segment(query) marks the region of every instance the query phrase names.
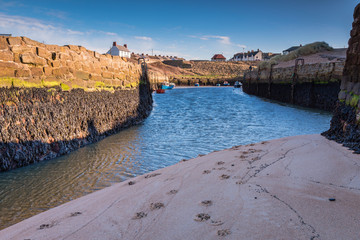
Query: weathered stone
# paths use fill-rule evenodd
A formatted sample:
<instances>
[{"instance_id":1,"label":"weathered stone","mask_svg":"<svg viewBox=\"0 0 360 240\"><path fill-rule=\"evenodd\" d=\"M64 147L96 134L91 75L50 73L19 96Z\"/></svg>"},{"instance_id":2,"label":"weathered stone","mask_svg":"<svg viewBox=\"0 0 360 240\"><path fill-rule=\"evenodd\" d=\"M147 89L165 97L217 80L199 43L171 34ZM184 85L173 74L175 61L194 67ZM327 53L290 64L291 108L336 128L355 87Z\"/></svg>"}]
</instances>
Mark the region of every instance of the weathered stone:
<instances>
[{"instance_id":1,"label":"weathered stone","mask_svg":"<svg viewBox=\"0 0 360 240\"><path fill-rule=\"evenodd\" d=\"M94 81L101 81L103 79L101 75L100 74L96 74L92 73L90 75L90 79Z\"/></svg>"},{"instance_id":2,"label":"weathered stone","mask_svg":"<svg viewBox=\"0 0 360 240\"><path fill-rule=\"evenodd\" d=\"M79 46L73 45L64 45L67 47L71 50L76 52L80 52Z\"/></svg>"},{"instance_id":3,"label":"weathered stone","mask_svg":"<svg viewBox=\"0 0 360 240\"><path fill-rule=\"evenodd\" d=\"M38 46L39 47L45 48L45 44L43 43L41 43L39 42L26 37L21 37L23 41L24 41L26 45Z\"/></svg>"},{"instance_id":4,"label":"weathered stone","mask_svg":"<svg viewBox=\"0 0 360 240\"><path fill-rule=\"evenodd\" d=\"M51 52L60 52L61 47L57 45L46 45L46 49Z\"/></svg>"},{"instance_id":5,"label":"weathered stone","mask_svg":"<svg viewBox=\"0 0 360 240\"><path fill-rule=\"evenodd\" d=\"M94 52L94 57L98 59L100 59L100 56L102 56L98 53L94 51L93 54Z\"/></svg>"},{"instance_id":6,"label":"weathered stone","mask_svg":"<svg viewBox=\"0 0 360 240\"><path fill-rule=\"evenodd\" d=\"M11 46L11 50L13 53L17 53L21 54L26 53L34 53L35 55L36 51L36 47L29 46L25 46L15 45L16 46Z\"/></svg>"},{"instance_id":7,"label":"weathered stone","mask_svg":"<svg viewBox=\"0 0 360 240\"><path fill-rule=\"evenodd\" d=\"M31 75L31 71L26 69L17 69L19 70L15 70L15 77L30 77Z\"/></svg>"},{"instance_id":8,"label":"weathered stone","mask_svg":"<svg viewBox=\"0 0 360 240\"><path fill-rule=\"evenodd\" d=\"M14 77L15 75L15 70L18 69L16 63L10 62L1 62L0 60L0 77Z\"/></svg>"},{"instance_id":9,"label":"weathered stone","mask_svg":"<svg viewBox=\"0 0 360 240\"><path fill-rule=\"evenodd\" d=\"M52 73L52 67L45 67L44 66L43 71L46 76L50 76Z\"/></svg>"},{"instance_id":10,"label":"weathered stone","mask_svg":"<svg viewBox=\"0 0 360 240\"><path fill-rule=\"evenodd\" d=\"M75 71L74 76L79 79L86 80L88 80L90 78L90 74L86 72L80 71Z\"/></svg>"},{"instance_id":11,"label":"weathered stone","mask_svg":"<svg viewBox=\"0 0 360 240\"><path fill-rule=\"evenodd\" d=\"M66 61L67 60L72 61L72 60L71 56L65 53L60 53L59 58L61 60L65 60Z\"/></svg>"},{"instance_id":12,"label":"weathered stone","mask_svg":"<svg viewBox=\"0 0 360 240\"><path fill-rule=\"evenodd\" d=\"M23 53L25 54L21 54L20 59L21 57L21 62L27 64L41 65L42 66L46 64L46 60L43 58L39 57L32 53Z\"/></svg>"},{"instance_id":13,"label":"weathered stone","mask_svg":"<svg viewBox=\"0 0 360 240\"><path fill-rule=\"evenodd\" d=\"M9 50L3 50L1 51L0 52L0 59L4 61L12 61L14 60L14 56L12 52Z\"/></svg>"},{"instance_id":14,"label":"weathered stone","mask_svg":"<svg viewBox=\"0 0 360 240\"><path fill-rule=\"evenodd\" d=\"M17 45L21 45L22 44L22 40L21 37L8 37L8 41L11 46Z\"/></svg>"},{"instance_id":15,"label":"weathered stone","mask_svg":"<svg viewBox=\"0 0 360 240\"><path fill-rule=\"evenodd\" d=\"M9 49L8 43L6 37L0 36L0 50Z\"/></svg>"},{"instance_id":16,"label":"weathered stone","mask_svg":"<svg viewBox=\"0 0 360 240\"><path fill-rule=\"evenodd\" d=\"M38 47L36 48L36 52L39 57L46 58L51 58L51 52L47 51L46 48Z\"/></svg>"},{"instance_id":17,"label":"weathered stone","mask_svg":"<svg viewBox=\"0 0 360 240\"><path fill-rule=\"evenodd\" d=\"M87 52L87 49L85 47L81 46L79 46L79 51L82 52Z\"/></svg>"},{"instance_id":18,"label":"weathered stone","mask_svg":"<svg viewBox=\"0 0 360 240\"><path fill-rule=\"evenodd\" d=\"M112 79L113 78L113 74L110 72L102 72L102 76L103 78Z\"/></svg>"},{"instance_id":19,"label":"weathered stone","mask_svg":"<svg viewBox=\"0 0 360 240\"><path fill-rule=\"evenodd\" d=\"M68 67L61 67L59 68L54 68L53 71L52 70L54 76L57 77L63 77L67 74L69 74L69 70Z\"/></svg>"},{"instance_id":20,"label":"weathered stone","mask_svg":"<svg viewBox=\"0 0 360 240\"><path fill-rule=\"evenodd\" d=\"M32 67L31 69L30 67L31 75L34 77L41 77L43 74L43 68L37 67Z\"/></svg>"},{"instance_id":21,"label":"weathered stone","mask_svg":"<svg viewBox=\"0 0 360 240\"><path fill-rule=\"evenodd\" d=\"M52 67L56 68L60 67L60 61L59 61L55 60L57 61L52 61L51 63Z\"/></svg>"}]
</instances>

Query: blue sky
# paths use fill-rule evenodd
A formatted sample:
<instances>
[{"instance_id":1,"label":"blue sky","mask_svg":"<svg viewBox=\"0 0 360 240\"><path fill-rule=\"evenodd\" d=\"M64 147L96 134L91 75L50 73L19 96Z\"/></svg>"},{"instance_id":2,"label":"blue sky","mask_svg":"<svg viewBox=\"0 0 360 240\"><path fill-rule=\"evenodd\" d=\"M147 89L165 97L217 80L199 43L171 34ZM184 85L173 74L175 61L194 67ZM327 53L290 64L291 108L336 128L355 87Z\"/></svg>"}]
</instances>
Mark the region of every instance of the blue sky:
<instances>
[{"instance_id":1,"label":"blue sky","mask_svg":"<svg viewBox=\"0 0 360 240\"><path fill-rule=\"evenodd\" d=\"M358 2L354 0L305 0L301 1L283 0L221 1L217 0L197 1L184 0L180 1L161 1L155 0L149 1L114 1L104 0L100 1L40 0L14 1L0 0L0 33L10 33L16 36L26 36L41 42L63 45L70 44L81 45L87 48L102 53L106 52L114 40L121 44L127 43L130 51L141 53L172 55L180 56L189 59L210 59L214 53L223 53L225 57L229 58L237 52L260 49L265 52L279 52L293 45L305 44L317 41L326 41L332 46L338 48L347 46L353 18L353 11Z\"/></svg>"}]
</instances>

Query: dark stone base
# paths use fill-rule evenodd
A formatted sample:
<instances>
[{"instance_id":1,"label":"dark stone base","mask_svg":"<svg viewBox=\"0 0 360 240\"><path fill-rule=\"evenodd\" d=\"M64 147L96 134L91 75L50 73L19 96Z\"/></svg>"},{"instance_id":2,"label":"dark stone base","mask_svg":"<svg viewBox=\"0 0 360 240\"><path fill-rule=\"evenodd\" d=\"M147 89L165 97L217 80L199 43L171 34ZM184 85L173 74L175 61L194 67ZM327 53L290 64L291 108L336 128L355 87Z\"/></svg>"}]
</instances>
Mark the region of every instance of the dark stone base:
<instances>
[{"instance_id":1,"label":"dark stone base","mask_svg":"<svg viewBox=\"0 0 360 240\"><path fill-rule=\"evenodd\" d=\"M104 91L86 92L81 89L75 89L69 92L64 92L59 88L55 89L33 88L24 89L20 88L0 88L0 171L5 171L66 154L87 144L93 143L124 128L140 123L150 114L152 107L152 95L148 84L141 84L139 88L131 90L124 90L118 89L114 92Z\"/></svg>"},{"instance_id":2,"label":"dark stone base","mask_svg":"<svg viewBox=\"0 0 360 240\"><path fill-rule=\"evenodd\" d=\"M326 137L330 140L334 140L353 150L356 153L360 154L360 130L359 126L356 122L356 113L354 108L338 102L335 109L333 117L331 121L330 129L321 134Z\"/></svg>"},{"instance_id":3,"label":"dark stone base","mask_svg":"<svg viewBox=\"0 0 360 240\"><path fill-rule=\"evenodd\" d=\"M294 94L292 100L292 87L290 83L274 84L269 85L268 83L251 83L243 82L243 90L245 93L274 100L287 103L292 103L296 105L320 109L328 111L333 111L336 102L338 98L338 94L340 89L340 83L334 82L324 84L306 83L299 83L294 86Z\"/></svg>"}]
</instances>

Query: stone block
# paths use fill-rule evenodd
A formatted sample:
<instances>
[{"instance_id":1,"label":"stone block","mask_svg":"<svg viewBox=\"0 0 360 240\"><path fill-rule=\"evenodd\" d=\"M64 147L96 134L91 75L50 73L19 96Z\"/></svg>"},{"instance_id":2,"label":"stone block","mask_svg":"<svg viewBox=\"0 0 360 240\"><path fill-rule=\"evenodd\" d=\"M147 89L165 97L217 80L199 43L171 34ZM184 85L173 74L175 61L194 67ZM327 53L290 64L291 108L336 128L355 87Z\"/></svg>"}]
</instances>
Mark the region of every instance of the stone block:
<instances>
[{"instance_id":1,"label":"stone block","mask_svg":"<svg viewBox=\"0 0 360 240\"><path fill-rule=\"evenodd\" d=\"M98 53L94 51L93 53L95 58L100 59L101 54Z\"/></svg>"},{"instance_id":2,"label":"stone block","mask_svg":"<svg viewBox=\"0 0 360 240\"><path fill-rule=\"evenodd\" d=\"M65 60L66 61L67 60L72 61L72 59L70 55L65 53L60 53L59 56L60 61L61 60Z\"/></svg>"},{"instance_id":3,"label":"stone block","mask_svg":"<svg viewBox=\"0 0 360 240\"><path fill-rule=\"evenodd\" d=\"M56 68L60 67L60 61L56 60L51 62L52 67Z\"/></svg>"},{"instance_id":4,"label":"stone block","mask_svg":"<svg viewBox=\"0 0 360 240\"><path fill-rule=\"evenodd\" d=\"M1 62L0 60L0 77L14 77L15 75L15 70L18 69L16 63L10 62Z\"/></svg>"},{"instance_id":5,"label":"stone block","mask_svg":"<svg viewBox=\"0 0 360 240\"><path fill-rule=\"evenodd\" d=\"M110 72L102 72L102 77L106 79L112 79L113 78L113 74Z\"/></svg>"},{"instance_id":6,"label":"stone block","mask_svg":"<svg viewBox=\"0 0 360 240\"><path fill-rule=\"evenodd\" d=\"M74 75L75 77L76 78L84 80L88 80L90 78L90 74L86 72L80 71L75 71Z\"/></svg>"},{"instance_id":7,"label":"stone block","mask_svg":"<svg viewBox=\"0 0 360 240\"><path fill-rule=\"evenodd\" d=\"M74 67L78 70L82 70L82 68L83 64L79 61L75 61L77 62L74 62Z\"/></svg>"},{"instance_id":8,"label":"stone block","mask_svg":"<svg viewBox=\"0 0 360 240\"><path fill-rule=\"evenodd\" d=\"M8 43L6 37L0 37L0 50L9 49Z\"/></svg>"},{"instance_id":9,"label":"stone block","mask_svg":"<svg viewBox=\"0 0 360 240\"><path fill-rule=\"evenodd\" d=\"M34 77L41 77L43 74L43 68L35 67L31 68L30 67L31 75Z\"/></svg>"},{"instance_id":10,"label":"stone block","mask_svg":"<svg viewBox=\"0 0 360 240\"><path fill-rule=\"evenodd\" d=\"M26 53L32 53L36 54L36 47L26 46L20 45L22 46L18 45L14 45L16 46L11 46L11 48L10 48L13 53L17 53L21 54Z\"/></svg>"},{"instance_id":11,"label":"stone block","mask_svg":"<svg viewBox=\"0 0 360 240\"><path fill-rule=\"evenodd\" d=\"M38 47L36 47L36 52L39 57L46 58L51 58L52 56L51 52L47 51L46 48Z\"/></svg>"},{"instance_id":12,"label":"stone block","mask_svg":"<svg viewBox=\"0 0 360 240\"><path fill-rule=\"evenodd\" d=\"M21 37L25 44L27 45L36 46L40 47L45 48L45 44L43 43L41 43L39 42L26 37Z\"/></svg>"},{"instance_id":13,"label":"stone block","mask_svg":"<svg viewBox=\"0 0 360 240\"><path fill-rule=\"evenodd\" d=\"M67 74L69 74L69 70L68 67L61 67L59 68L54 68L52 72L53 75L58 78L59 77L63 77Z\"/></svg>"},{"instance_id":14,"label":"stone block","mask_svg":"<svg viewBox=\"0 0 360 240\"><path fill-rule=\"evenodd\" d=\"M52 72L53 68L51 67L45 67L44 66L43 71L46 76L48 76L52 75Z\"/></svg>"},{"instance_id":15,"label":"stone block","mask_svg":"<svg viewBox=\"0 0 360 240\"><path fill-rule=\"evenodd\" d=\"M21 37L8 37L8 39L9 45L13 46L16 45L20 45L22 44L22 40Z\"/></svg>"},{"instance_id":16,"label":"stone block","mask_svg":"<svg viewBox=\"0 0 360 240\"><path fill-rule=\"evenodd\" d=\"M101 81L102 80L102 76L99 74L95 74L91 73L90 75L90 79L94 81Z\"/></svg>"},{"instance_id":17,"label":"stone block","mask_svg":"<svg viewBox=\"0 0 360 240\"><path fill-rule=\"evenodd\" d=\"M14 53L14 60L13 61L17 63L21 63L20 54L18 53Z\"/></svg>"},{"instance_id":18,"label":"stone block","mask_svg":"<svg viewBox=\"0 0 360 240\"><path fill-rule=\"evenodd\" d=\"M14 59L13 53L9 50L3 50L1 51L0 49L0 60L5 61L13 61Z\"/></svg>"},{"instance_id":19,"label":"stone block","mask_svg":"<svg viewBox=\"0 0 360 240\"><path fill-rule=\"evenodd\" d=\"M39 57L32 53L23 53L25 54L21 54L20 59L21 57L21 62L27 64L42 65L40 66L46 65L46 60L43 58Z\"/></svg>"},{"instance_id":20,"label":"stone block","mask_svg":"<svg viewBox=\"0 0 360 240\"><path fill-rule=\"evenodd\" d=\"M73 45L64 45L67 47L71 50L76 52L80 52L79 46Z\"/></svg>"},{"instance_id":21,"label":"stone block","mask_svg":"<svg viewBox=\"0 0 360 240\"><path fill-rule=\"evenodd\" d=\"M46 49L51 52L60 52L60 48L61 50L60 46L56 45L46 45Z\"/></svg>"},{"instance_id":22,"label":"stone block","mask_svg":"<svg viewBox=\"0 0 360 240\"><path fill-rule=\"evenodd\" d=\"M82 52L87 52L87 49L85 47L81 46L79 46L79 51Z\"/></svg>"},{"instance_id":23,"label":"stone block","mask_svg":"<svg viewBox=\"0 0 360 240\"><path fill-rule=\"evenodd\" d=\"M31 71L26 69L17 69L19 70L15 70L15 77L30 77L31 75Z\"/></svg>"}]
</instances>

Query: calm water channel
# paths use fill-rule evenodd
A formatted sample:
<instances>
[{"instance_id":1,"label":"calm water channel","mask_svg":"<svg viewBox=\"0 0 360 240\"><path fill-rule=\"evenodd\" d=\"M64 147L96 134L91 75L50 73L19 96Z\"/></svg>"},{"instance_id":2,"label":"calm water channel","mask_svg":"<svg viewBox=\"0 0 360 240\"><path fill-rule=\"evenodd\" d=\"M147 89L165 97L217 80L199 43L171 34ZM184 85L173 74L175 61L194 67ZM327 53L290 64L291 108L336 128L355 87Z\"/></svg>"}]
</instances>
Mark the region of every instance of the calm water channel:
<instances>
[{"instance_id":1,"label":"calm water channel","mask_svg":"<svg viewBox=\"0 0 360 240\"><path fill-rule=\"evenodd\" d=\"M288 136L295 135L320 133L328 129L331 115L330 113L302 108L273 102L245 94L241 90L228 87L210 88L178 88L161 94L154 95L154 108L150 117L141 125L124 130L97 143L85 147L66 156L8 172L0 173L0 229L4 228L38 213L84 195L138 175L174 164L183 159L192 158L200 154L244 144Z\"/></svg>"}]
</instances>

